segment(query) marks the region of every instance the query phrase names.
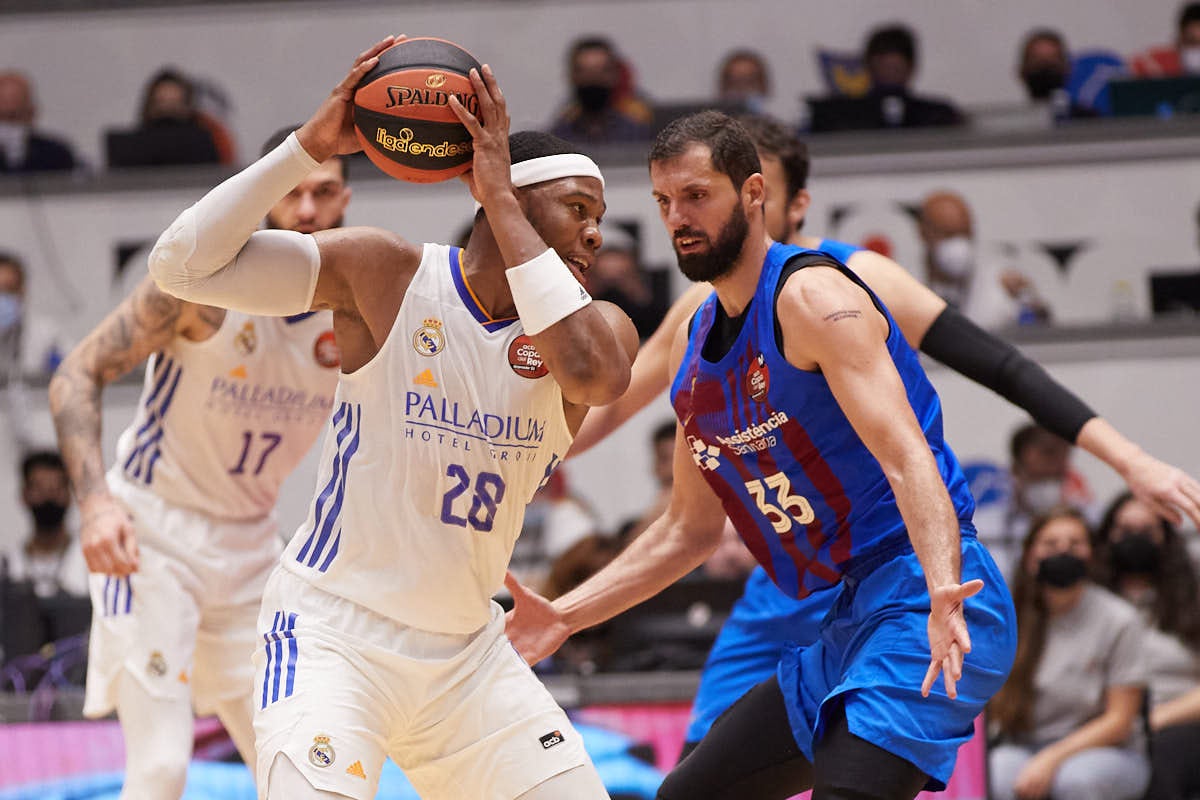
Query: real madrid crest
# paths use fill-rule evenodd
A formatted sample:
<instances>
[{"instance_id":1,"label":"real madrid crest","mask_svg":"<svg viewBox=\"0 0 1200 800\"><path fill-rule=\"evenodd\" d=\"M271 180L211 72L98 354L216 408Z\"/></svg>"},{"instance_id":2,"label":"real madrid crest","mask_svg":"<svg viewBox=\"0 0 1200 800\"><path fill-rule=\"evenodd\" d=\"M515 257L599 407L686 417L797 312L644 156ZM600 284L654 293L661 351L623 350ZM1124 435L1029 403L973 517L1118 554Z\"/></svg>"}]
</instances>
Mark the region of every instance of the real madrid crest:
<instances>
[{"instance_id":1,"label":"real madrid crest","mask_svg":"<svg viewBox=\"0 0 1200 800\"><path fill-rule=\"evenodd\" d=\"M423 325L413 333L413 346L417 353L424 356L433 356L445 349L445 336L443 330L443 323L435 318L428 318L423 321Z\"/></svg>"},{"instance_id":2,"label":"real madrid crest","mask_svg":"<svg viewBox=\"0 0 1200 800\"><path fill-rule=\"evenodd\" d=\"M314 737L313 743L308 752L308 759L313 766L323 768L331 766L334 762L336 758L336 753L330 741L330 737L325 735L318 735Z\"/></svg>"},{"instance_id":3,"label":"real madrid crest","mask_svg":"<svg viewBox=\"0 0 1200 800\"><path fill-rule=\"evenodd\" d=\"M759 353L747 373L745 379L745 391L756 403L764 400L769 389L769 370L763 354Z\"/></svg>"},{"instance_id":4,"label":"real madrid crest","mask_svg":"<svg viewBox=\"0 0 1200 800\"><path fill-rule=\"evenodd\" d=\"M151 654L148 660L146 668L147 673L155 677L163 677L167 672L168 666L164 656L160 651L155 650Z\"/></svg>"},{"instance_id":5,"label":"real madrid crest","mask_svg":"<svg viewBox=\"0 0 1200 800\"><path fill-rule=\"evenodd\" d=\"M240 330L235 336L234 341L234 348L241 356L248 356L256 349L257 341L257 337L253 321L246 321Z\"/></svg>"}]
</instances>

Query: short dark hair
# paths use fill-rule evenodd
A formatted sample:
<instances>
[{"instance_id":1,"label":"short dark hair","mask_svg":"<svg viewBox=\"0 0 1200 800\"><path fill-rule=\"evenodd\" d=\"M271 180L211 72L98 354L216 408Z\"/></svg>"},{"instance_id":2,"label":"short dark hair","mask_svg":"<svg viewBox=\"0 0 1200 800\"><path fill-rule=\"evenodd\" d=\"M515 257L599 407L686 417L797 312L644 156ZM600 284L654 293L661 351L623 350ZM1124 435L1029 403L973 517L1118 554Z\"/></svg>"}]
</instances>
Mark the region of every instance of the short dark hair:
<instances>
[{"instance_id":1,"label":"short dark hair","mask_svg":"<svg viewBox=\"0 0 1200 800\"><path fill-rule=\"evenodd\" d=\"M605 37L597 35L588 35L576 39L569 48L567 61L568 67L573 65L577 56L584 50L599 49L605 50L613 59L617 59L617 51L611 40Z\"/></svg>"},{"instance_id":2,"label":"short dark hair","mask_svg":"<svg viewBox=\"0 0 1200 800\"><path fill-rule=\"evenodd\" d=\"M162 68L151 77L144 86L138 121L145 122L152 100L155 88L164 83L174 83L180 86L184 91L186 105L194 110L194 102L195 92L194 85L190 78L178 68L168 66Z\"/></svg>"},{"instance_id":3,"label":"short dark hair","mask_svg":"<svg viewBox=\"0 0 1200 800\"><path fill-rule=\"evenodd\" d=\"M765 115L748 115L736 116L752 138L758 150L778 158L781 162L787 178L787 196L789 200L805 188L810 169L810 160L807 145L796 136L794 132L778 120Z\"/></svg>"},{"instance_id":4,"label":"short dark hair","mask_svg":"<svg viewBox=\"0 0 1200 800\"><path fill-rule=\"evenodd\" d=\"M25 273L25 268L23 260L13 252L9 251L0 251L0 265L10 265L14 267L20 275L23 283Z\"/></svg>"},{"instance_id":5,"label":"short dark hair","mask_svg":"<svg viewBox=\"0 0 1200 800\"><path fill-rule=\"evenodd\" d=\"M761 171L761 164L753 138L744 126L734 118L718 111L708 110L674 119L658 134L650 150L648 160L650 164L678 157L694 144L709 146L713 168L729 177L735 189L740 190L748 177Z\"/></svg>"},{"instance_id":6,"label":"short dark hair","mask_svg":"<svg viewBox=\"0 0 1200 800\"><path fill-rule=\"evenodd\" d=\"M282 144L292 132L298 129L301 125L290 125L279 129L268 138L261 147L260 153L260 157L264 156ZM343 183L348 183L349 175L349 160L347 156L341 155L333 156L341 166Z\"/></svg>"},{"instance_id":7,"label":"short dark hair","mask_svg":"<svg viewBox=\"0 0 1200 800\"><path fill-rule=\"evenodd\" d=\"M656 445L660 442L667 439L674 440L676 433L676 423L673 419L659 424L654 430L652 436L652 442Z\"/></svg>"},{"instance_id":8,"label":"short dark hair","mask_svg":"<svg viewBox=\"0 0 1200 800\"><path fill-rule=\"evenodd\" d=\"M1061 437L1049 430L1035 423L1029 423L1022 426L1015 431L1010 440L1010 453L1011 463L1016 464L1025 450L1036 442L1042 439L1052 439L1065 442Z\"/></svg>"},{"instance_id":9,"label":"short dark hair","mask_svg":"<svg viewBox=\"0 0 1200 800\"><path fill-rule=\"evenodd\" d=\"M898 24L892 24L874 29L869 35L865 48L864 58L868 60L874 56L892 53L901 55L913 66L916 62L916 40L912 30L906 26Z\"/></svg>"},{"instance_id":10,"label":"short dark hair","mask_svg":"<svg viewBox=\"0 0 1200 800\"><path fill-rule=\"evenodd\" d=\"M1200 2L1192 2L1183 6L1180 12L1177 28L1181 34L1184 28L1193 23L1200 22Z\"/></svg>"},{"instance_id":11,"label":"short dark hair","mask_svg":"<svg viewBox=\"0 0 1200 800\"><path fill-rule=\"evenodd\" d=\"M579 147L555 135L540 131L527 130L514 132L509 135L509 146L511 161L514 164L546 156L570 154L582 154Z\"/></svg>"},{"instance_id":12,"label":"short dark hair","mask_svg":"<svg viewBox=\"0 0 1200 800\"><path fill-rule=\"evenodd\" d=\"M722 60L718 70L718 80L722 83L729 68L734 62L743 60L754 62L762 74L765 88L769 91L771 86L771 80L770 69L764 57L757 51L747 48L739 48L729 52Z\"/></svg>"},{"instance_id":13,"label":"short dark hair","mask_svg":"<svg viewBox=\"0 0 1200 800\"><path fill-rule=\"evenodd\" d=\"M40 468L52 469L66 474L66 466L59 453L53 450L36 450L28 453L22 458L21 465L22 481L28 483L34 470Z\"/></svg>"},{"instance_id":14,"label":"short dark hair","mask_svg":"<svg viewBox=\"0 0 1200 800\"><path fill-rule=\"evenodd\" d=\"M1067 48L1065 40L1061 33L1056 30L1045 27L1032 29L1025 36L1020 50L1021 58L1021 62L1023 63L1028 54L1029 49L1035 42L1042 41L1050 41L1056 44L1066 58Z\"/></svg>"}]
</instances>

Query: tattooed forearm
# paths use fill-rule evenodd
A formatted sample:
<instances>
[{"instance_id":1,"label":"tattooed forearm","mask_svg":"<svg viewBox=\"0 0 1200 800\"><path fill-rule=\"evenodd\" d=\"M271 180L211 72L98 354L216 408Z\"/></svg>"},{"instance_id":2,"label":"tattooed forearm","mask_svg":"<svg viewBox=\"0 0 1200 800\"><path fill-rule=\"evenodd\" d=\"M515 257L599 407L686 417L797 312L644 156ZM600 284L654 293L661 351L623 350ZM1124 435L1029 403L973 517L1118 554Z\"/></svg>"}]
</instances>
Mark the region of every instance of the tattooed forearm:
<instances>
[{"instance_id":1,"label":"tattooed forearm","mask_svg":"<svg viewBox=\"0 0 1200 800\"><path fill-rule=\"evenodd\" d=\"M147 358L149 354L164 347L175 335L186 304L162 293L148 279L73 350L59 367L50 385L50 405L62 455L81 508L95 497L107 494L101 445L101 394L104 386L126 374Z\"/></svg>"},{"instance_id":2,"label":"tattooed forearm","mask_svg":"<svg viewBox=\"0 0 1200 800\"><path fill-rule=\"evenodd\" d=\"M857 310L840 310L827 315L823 319L831 322L846 319L856 319L861 317L861 311Z\"/></svg>"}]
</instances>

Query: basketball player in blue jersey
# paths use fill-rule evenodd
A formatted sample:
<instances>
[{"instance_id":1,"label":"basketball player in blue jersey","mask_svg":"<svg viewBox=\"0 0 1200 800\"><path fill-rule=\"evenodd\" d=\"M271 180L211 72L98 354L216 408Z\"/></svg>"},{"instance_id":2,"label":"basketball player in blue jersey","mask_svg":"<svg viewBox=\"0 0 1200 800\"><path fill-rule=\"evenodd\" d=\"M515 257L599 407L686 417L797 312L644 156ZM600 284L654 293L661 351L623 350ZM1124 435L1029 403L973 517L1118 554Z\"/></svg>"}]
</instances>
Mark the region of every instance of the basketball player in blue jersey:
<instances>
[{"instance_id":1,"label":"basketball player in blue jersey","mask_svg":"<svg viewBox=\"0 0 1200 800\"><path fill-rule=\"evenodd\" d=\"M265 581L282 550L273 512L281 483L304 458L329 419L337 377L338 354L329 313L277 318L253 316L180 300L163 292L148 278L63 361L50 386L50 399L60 445L82 513L82 547L90 570L94 609L84 714L100 717L116 709L125 739L126 777L121 798L174 800L182 794L194 739L193 712L218 714L248 765L254 762L251 652L257 640L256 620ZM307 233L339 227L350 197L342 159L330 158L265 212L266 227ZM105 475L101 443L101 389L150 357L136 418L119 439L115 462Z\"/></svg>"},{"instance_id":2,"label":"basketball player in blue jersey","mask_svg":"<svg viewBox=\"0 0 1200 800\"><path fill-rule=\"evenodd\" d=\"M384 758L392 756L424 798L491 798L545 800L606 798L605 790L570 722L504 636L504 615L490 598L499 588L528 502L564 456L588 406L610 403L626 388L638 334L627 317L613 305L592 301L577 278L589 268L601 243L598 225L605 208L602 177L595 163L567 143L546 134L508 134L509 116L490 67L470 74L480 102L478 120L454 100L449 104L474 138L473 168L466 181L480 206L466 248L412 243L381 229L353 228L311 235L254 230L253 220L326 158L359 149L352 125L354 88L393 37L364 52L315 115L273 152L209 192L163 233L149 260L159 286L193 302L282 315L330 308L342 354L342 370L310 515L288 545L266 588L258 625L262 645L255 655L255 724L259 794L269 799L374 798Z\"/></svg>"},{"instance_id":3,"label":"basketball player in blue jersey","mask_svg":"<svg viewBox=\"0 0 1200 800\"><path fill-rule=\"evenodd\" d=\"M858 277L828 254L771 242L763 218L764 183L753 141L742 126L719 112L704 112L668 124L650 150L653 193L686 277L712 283L714 291L677 337L671 359L679 365L670 392L679 422L673 494L667 511L604 570L551 605L520 596L509 627L514 643L531 663L553 651L570 633L604 620L655 593L700 564L717 543L725 515L779 588L796 599L836 586L837 595L814 644L784 650L776 675L753 688L727 712L659 788L660 798L785 798L812 787L816 798L913 798L923 787L943 788L952 771L957 747L972 734L974 718L1004 682L1015 651L1015 614L1004 580L971 526L973 500L953 454L942 439L939 400L886 308Z\"/></svg>"},{"instance_id":4,"label":"basketball player in blue jersey","mask_svg":"<svg viewBox=\"0 0 1200 800\"><path fill-rule=\"evenodd\" d=\"M809 165L807 149L786 127L767 117L745 117L741 120L756 143L766 184L764 207L765 224L772 239L830 253L864 279L885 304L910 344L960 373L1002 395L1025 410L1041 424L1092 453L1117 471L1136 495L1178 525L1184 512L1200 527L1200 484L1177 468L1151 457L1035 364L1007 344L974 325L890 258L840 242L801 234L810 199L806 187ZM745 692L774 673L780 653L788 642L804 644L815 641L817 629L836 593L817 592L800 602L782 593L760 566L753 572L713 646L701 675L681 758L691 752L719 716ZM683 320L691 315L712 289L697 283L678 299L654 335L640 348L628 390L616 403L591 411L572 446L571 455L577 455L610 433L665 390L671 378L668 367L671 338Z\"/></svg>"}]
</instances>

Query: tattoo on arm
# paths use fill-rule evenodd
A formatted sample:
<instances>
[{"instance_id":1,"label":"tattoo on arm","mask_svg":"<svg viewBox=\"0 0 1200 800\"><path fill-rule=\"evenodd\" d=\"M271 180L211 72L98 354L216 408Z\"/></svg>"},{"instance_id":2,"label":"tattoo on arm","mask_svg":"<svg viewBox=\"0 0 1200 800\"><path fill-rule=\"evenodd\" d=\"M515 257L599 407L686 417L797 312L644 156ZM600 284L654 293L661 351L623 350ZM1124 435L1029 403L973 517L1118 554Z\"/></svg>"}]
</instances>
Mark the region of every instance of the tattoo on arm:
<instances>
[{"instance_id":1,"label":"tattoo on arm","mask_svg":"<svg viewBox=\"0 0 1200 800\"><path fill-rule=\"evenodd\" d=\"M823 319L826 321L834 322L845 319L856 319L862 316L861 311L852 309L850 310L839 310L827 315Z\"/></svg>"},{"instance_id":2,"label":"tattoo on arm","mask_svg":"<svg viewBox=\"0 0 1200 800\"><path fill-rule=\"evenodd\" d=\"M129 372L176 336L178 324L187 304L160 291L148 278L69 354L56 373L49 388L51 408L62 456L66 464L77 499L81 505L90 498L107 493L101 444L101 393L104 386Z\"/></svg>"}]
</instances>

